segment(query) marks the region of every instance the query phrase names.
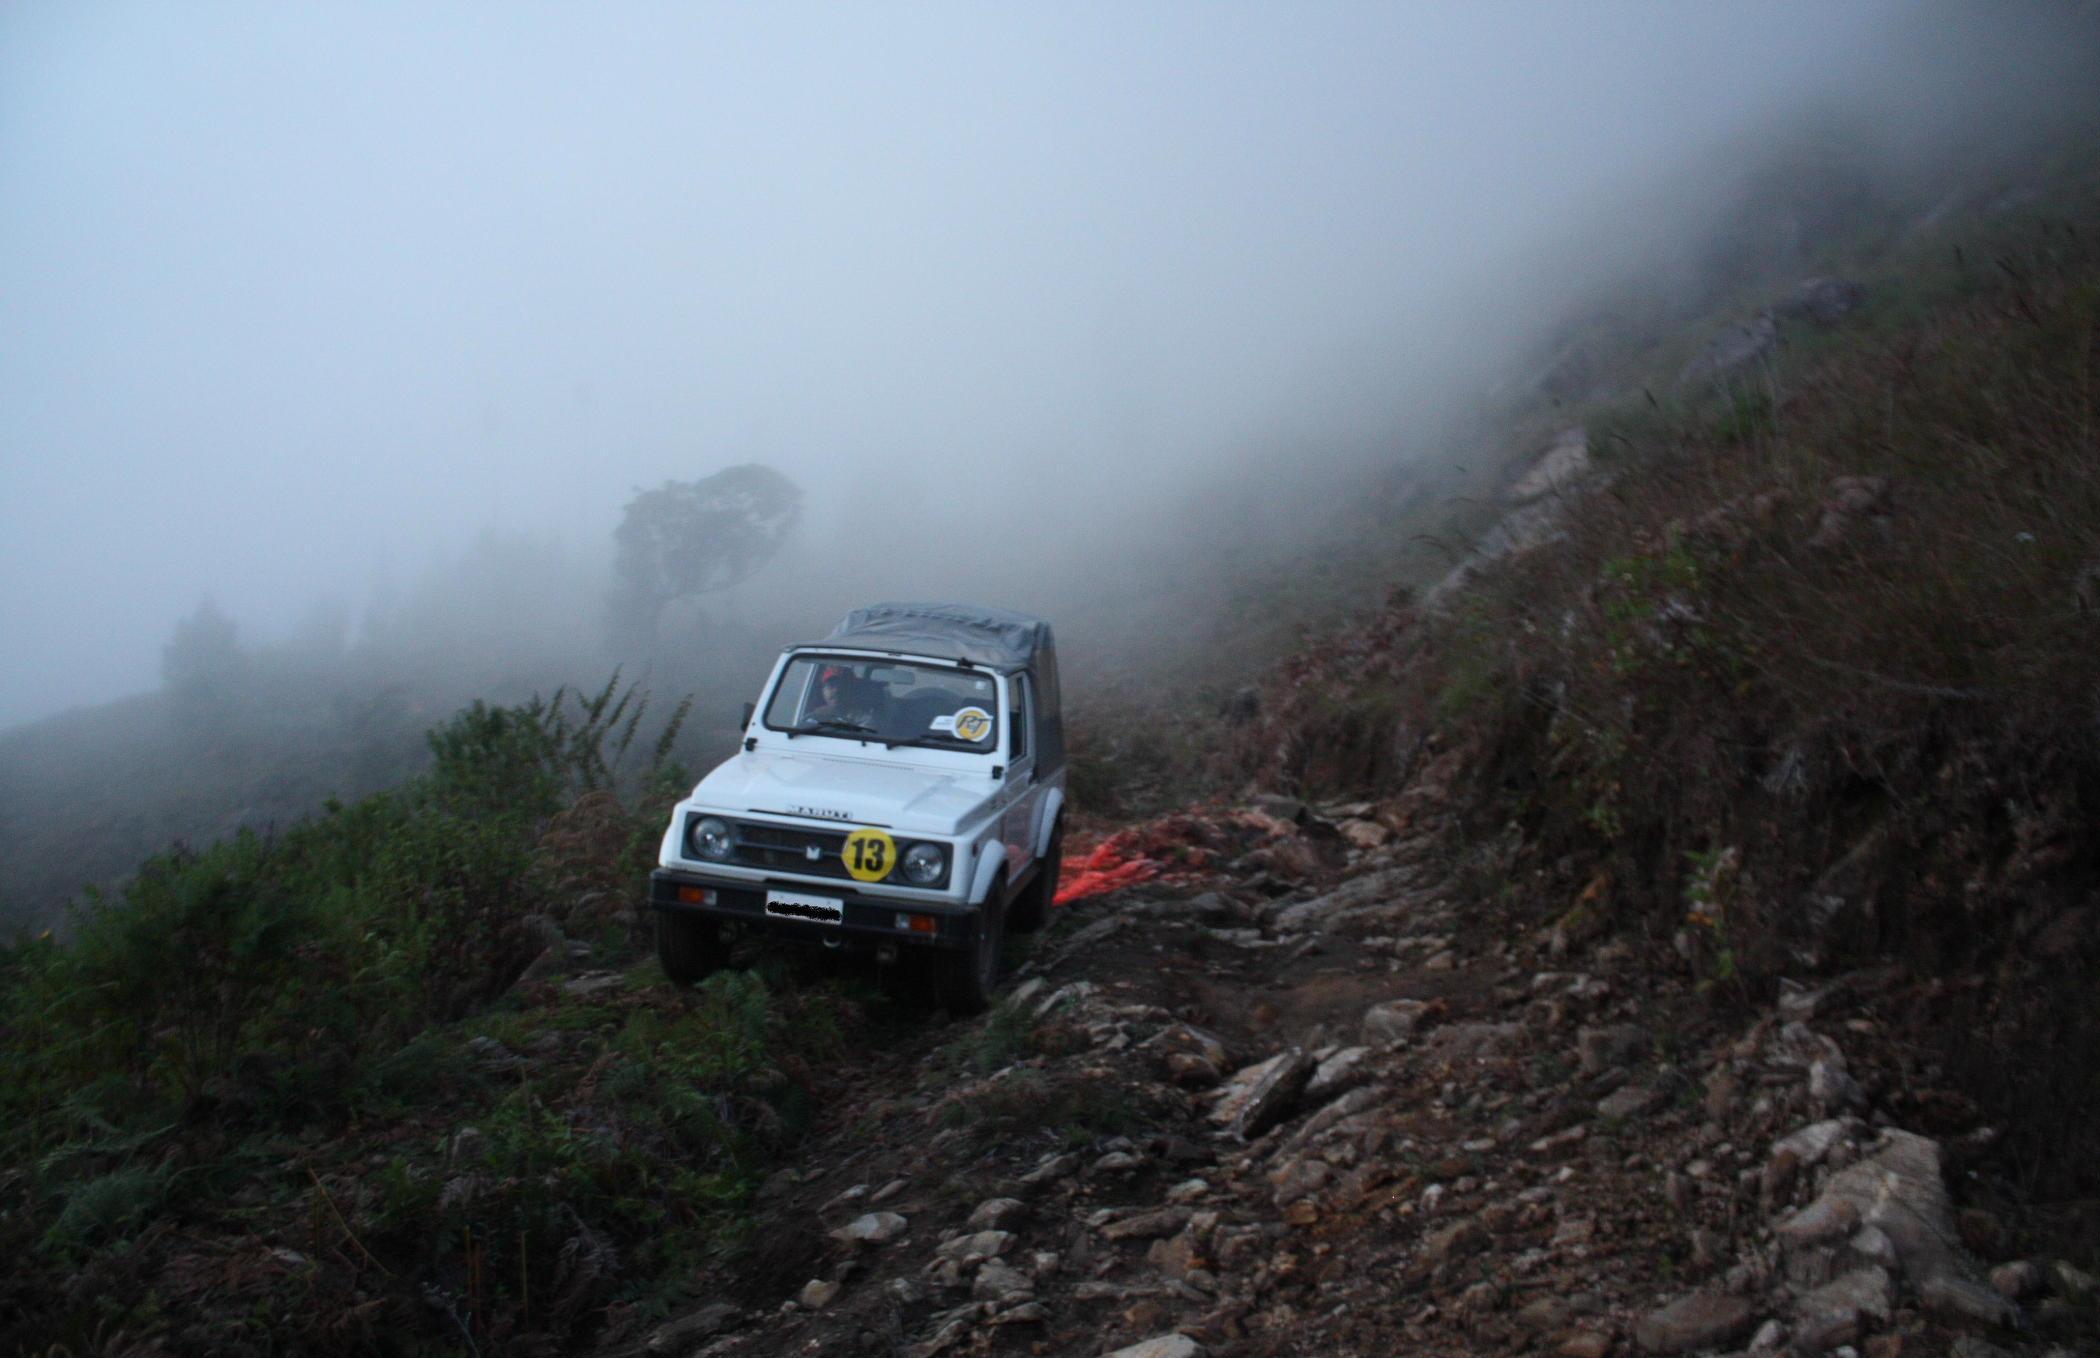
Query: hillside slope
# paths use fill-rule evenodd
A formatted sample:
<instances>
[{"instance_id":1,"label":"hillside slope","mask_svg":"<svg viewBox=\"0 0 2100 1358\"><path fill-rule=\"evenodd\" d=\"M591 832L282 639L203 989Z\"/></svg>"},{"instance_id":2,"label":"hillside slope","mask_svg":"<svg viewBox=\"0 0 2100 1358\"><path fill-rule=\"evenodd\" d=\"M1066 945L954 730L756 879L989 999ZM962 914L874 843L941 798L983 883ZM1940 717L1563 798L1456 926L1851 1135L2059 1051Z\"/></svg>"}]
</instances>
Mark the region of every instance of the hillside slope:
<instances>
[{"instance_id":1,"label":"hillside slope","mask_svg":"<svg viewBox=\"0 0 2100 1358\"><path fill-rule=\"evenodd\" d=\"M35 940L0 955L0 1351L133 1354L391 1352L1246 1354L1547 1351L2041 1352L2099 1344L2100 848L2100 186L2086 169L2031 195L1904 227L1856 274L1762 275L1725 322L1592 352L1581 394L1528 405L1463 524L1472 559L1405 575L1384 606L1305 641L1257 684L1168 723L1141 707L1075 736L1075 783L1100 806L1186 803L1106 841L1137 864L1014 955L1014 989L990 1016L960 1023L879 991L864 972L751 951L692 991L662 981L637 903L675 768L614 780L633 694L468 709L434 732L428 776L281 832L157 858L65 941Z\"/></svg>"}]
</instances>

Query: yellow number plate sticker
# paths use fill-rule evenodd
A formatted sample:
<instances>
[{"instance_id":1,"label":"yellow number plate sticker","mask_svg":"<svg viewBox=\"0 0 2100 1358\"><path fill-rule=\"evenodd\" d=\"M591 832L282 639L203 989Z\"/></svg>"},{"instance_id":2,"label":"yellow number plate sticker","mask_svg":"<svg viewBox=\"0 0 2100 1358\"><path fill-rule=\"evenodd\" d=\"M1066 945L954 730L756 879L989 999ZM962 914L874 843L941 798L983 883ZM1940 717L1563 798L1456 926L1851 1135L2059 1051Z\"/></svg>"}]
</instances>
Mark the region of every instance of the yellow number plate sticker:
<instances>
[{"instance_id":1,"label":"yellow number plate sticker","mask_svg":"<svg viewBox=\"0 0 2100 1358\"><path fill-rule=\"evenodd\" d=\"M887 833L878 829L864 828L852 831L846 838L843 851L844 862L850 877L863 882L873 882L882 879L896 863L896 850L894 842Z\"/></svg>"}]
</instances>

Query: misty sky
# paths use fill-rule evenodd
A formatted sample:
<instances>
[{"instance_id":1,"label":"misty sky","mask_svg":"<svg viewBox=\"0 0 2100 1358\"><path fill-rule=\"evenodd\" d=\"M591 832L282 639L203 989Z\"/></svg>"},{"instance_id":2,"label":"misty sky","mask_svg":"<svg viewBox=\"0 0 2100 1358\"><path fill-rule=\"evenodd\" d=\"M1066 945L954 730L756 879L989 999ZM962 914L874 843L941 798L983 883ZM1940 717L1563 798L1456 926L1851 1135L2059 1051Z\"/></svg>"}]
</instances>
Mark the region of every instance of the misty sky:
<instances>
[{"instance_id":1,"label":"misty sky","mask_svg":"<svg viewBox=\"0 0 2100 1358\"><path fill-rule=\"evenodd\" d=\"M1512 318L1513 301L1485 285L1639 183L1760 119L1845 86L1879 53L1895 3L1004 4L852 6L16 3L0 10L0 725L154 686L167 631L207 593L264 641L326 594L359 604L379 579L405 580L486 529L551 531L583 556L600 551L631 488L758 459L809 489L812 532L849 535L858 517L944 529L1046 503L1132 501L1266 436L1375 426L1451 369L1454 346Z\"/></svg>"}]
</instances>

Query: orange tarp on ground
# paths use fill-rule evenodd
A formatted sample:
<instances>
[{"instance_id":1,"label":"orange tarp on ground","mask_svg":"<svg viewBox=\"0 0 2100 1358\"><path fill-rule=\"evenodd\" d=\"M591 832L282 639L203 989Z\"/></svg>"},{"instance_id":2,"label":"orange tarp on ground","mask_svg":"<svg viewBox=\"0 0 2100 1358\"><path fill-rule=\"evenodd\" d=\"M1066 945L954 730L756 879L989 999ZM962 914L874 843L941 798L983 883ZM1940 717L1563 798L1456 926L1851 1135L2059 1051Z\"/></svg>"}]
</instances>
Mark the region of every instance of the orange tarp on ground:
<instances>
[{"instance_id":1,"label":"orange tarp on ground","mask_svg":"<svg viewBox=\"0 0 2100 1358\"><path fill-rule=\"evenodd\" d=\"M1055 898L1057 905L1090 897L1137 884L1157 876L1161 870L1160 863L1141 857L1125 857L1120 846L1112 839L1102 843L1084 857L1068 857L1063 860L1060 888Z\"/></svg>"},{"instance_id":2,"label":"orange tarp on ground","mask_svg":"<svg viewBox=\"0 0 2100 1358\"><path fill-rule=\"evenodd\" d=\"M1257 812L1235 811L1214 815L1174 814L1117 832L1086 851L1065 856L1062 863L1061 885L1054 902L1063 904L1155 880L1187 882L1206 875L1223 861L1253 843L1291 832L1291 827Z\"/></svg>"}]
</instances>

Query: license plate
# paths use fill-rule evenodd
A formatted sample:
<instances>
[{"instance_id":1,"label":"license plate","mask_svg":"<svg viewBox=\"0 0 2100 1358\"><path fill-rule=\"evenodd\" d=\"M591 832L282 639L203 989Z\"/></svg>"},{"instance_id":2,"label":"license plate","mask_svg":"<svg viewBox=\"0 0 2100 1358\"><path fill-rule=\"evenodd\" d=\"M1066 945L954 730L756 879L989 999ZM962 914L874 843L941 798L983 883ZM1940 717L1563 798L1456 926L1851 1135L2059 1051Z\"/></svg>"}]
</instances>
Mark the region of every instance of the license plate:
<instances>
[{"instance_id":1,"label":"license plate","mask_svg":"<svg viewBox=\"0 0 2100 1358\"><path fill-rule=\"evenodd\" d=\"M835 898L780 891L768 891L764 910L768 916L834 926L841 924L843 919L842 903Z\"/></svg>"}]
</instances>

